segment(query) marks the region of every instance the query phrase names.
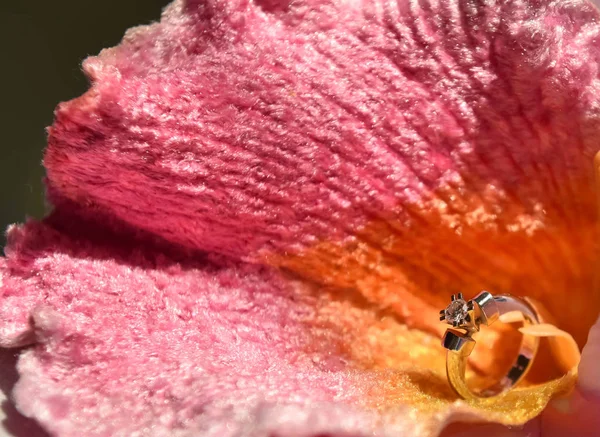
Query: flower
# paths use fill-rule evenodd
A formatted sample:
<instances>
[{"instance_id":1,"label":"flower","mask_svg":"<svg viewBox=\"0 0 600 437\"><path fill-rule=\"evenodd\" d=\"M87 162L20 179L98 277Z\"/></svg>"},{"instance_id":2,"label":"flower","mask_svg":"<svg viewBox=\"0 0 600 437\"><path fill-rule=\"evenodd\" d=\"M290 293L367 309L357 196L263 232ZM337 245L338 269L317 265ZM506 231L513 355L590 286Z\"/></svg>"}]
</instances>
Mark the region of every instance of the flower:
<instances>
[{"instance_id":1,"label":"flower","mask_svg":"<svg viewBox=\"0 0 600 437\"><path fill-rule=\"evenodd\" d=\"M438 313L450 293L461 291L470 296L483 288L533 298L544 310L546 318L583 345L600 307L600 296L593 287L597 234L591 160L599 148L598 11L585 1L397 2L177 0L164 11L161 23L129 30L121 44L83 63L93 85L85 95L58 106L45 157L48 195L55 208L48 218L9 229L7 256L0 263L0 346L29 347L18 360L17 408L55 435L307 436L312 435L437 435L446 423L462 418L521 424L540 413L551 397L573 387L573 372L562 378L570 358L560 349L542 354L530 378L541 385L515 390L502 400L474 403L459 402L446 383ZM511 352L510 331L488 331L473 362L481 383L498 376Z\"/></svg>"}]
</instances>

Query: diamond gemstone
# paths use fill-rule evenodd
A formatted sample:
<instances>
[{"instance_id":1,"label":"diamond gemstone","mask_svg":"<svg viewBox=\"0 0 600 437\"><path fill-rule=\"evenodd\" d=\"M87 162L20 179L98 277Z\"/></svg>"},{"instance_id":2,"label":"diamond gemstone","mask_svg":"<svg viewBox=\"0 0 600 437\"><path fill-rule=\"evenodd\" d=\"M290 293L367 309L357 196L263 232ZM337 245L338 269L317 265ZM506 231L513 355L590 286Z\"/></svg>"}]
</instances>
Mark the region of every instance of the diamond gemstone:
<instances>
[{"instance_id":1,"label":"diamond gemstone","mask_svg":"<svg viewBox=\"0 0 600 437\"><path fill-rule=\"evenodd\" d=\"M468 309L467 302L462 299L456 299L448 305L448 306L445 310L445 318L447 322L452 323L462 323L468 315Z\"/></svg>"}]
</instances>

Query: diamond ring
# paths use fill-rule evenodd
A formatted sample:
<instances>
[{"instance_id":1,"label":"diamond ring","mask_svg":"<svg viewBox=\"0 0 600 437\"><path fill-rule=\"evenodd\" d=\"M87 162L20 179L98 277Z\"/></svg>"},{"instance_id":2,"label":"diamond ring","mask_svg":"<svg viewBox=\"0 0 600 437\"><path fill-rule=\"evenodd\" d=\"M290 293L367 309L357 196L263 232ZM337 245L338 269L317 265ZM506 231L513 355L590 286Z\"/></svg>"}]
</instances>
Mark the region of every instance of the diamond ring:
<instances>
[{"instance_id":1,"label":"diamond ring","mask_svg":"<svg viewBox=\"0 0 600 437\"><path fill-rule=\"evenodd\" d=\"M480 330L481 325L490 325L497 321L501 315L511 312L521 312L523 319L523 325L539 324L539 317L535 309L525 301L516 297L508 295L500 295L494 296L487 291L483 291L467 302L461 293L452 296L452 301L445 309L440 311L440 319L453 326L448 328L441 343L447 350L446 370L449 382L458 395L466 399L496 396L510 389L523 380L530 368L539 346L539 338L527 335L523 336L519 353L512 367L502 379L491 386L479 391L475 391L468 387L465 377L465 372L468 358L476 343L472 336Z\"/></svg>"}]
</instances>

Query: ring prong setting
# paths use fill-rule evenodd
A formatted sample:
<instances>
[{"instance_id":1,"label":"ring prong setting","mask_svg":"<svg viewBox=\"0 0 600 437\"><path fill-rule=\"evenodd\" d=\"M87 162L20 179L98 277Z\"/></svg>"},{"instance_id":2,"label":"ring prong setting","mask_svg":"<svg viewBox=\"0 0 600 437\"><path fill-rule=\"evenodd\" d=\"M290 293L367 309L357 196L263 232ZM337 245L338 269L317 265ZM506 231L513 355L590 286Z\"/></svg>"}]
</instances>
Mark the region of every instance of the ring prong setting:
<instances>
[{"instance_id":1,"label":"ring prong setting","mask_svg":"<svg viewBox=\"0 0 600 437\"><path fill-rule=\"evenodd\" d=\"M455 328L461 328L469 331L478 330L477 325L472 322L476 319L474 312L474 305L472 301L465 301L462 293L452 294L450 304L445 309L440 311L440 321L444 321Z\"/></svg>"}]
</instances>

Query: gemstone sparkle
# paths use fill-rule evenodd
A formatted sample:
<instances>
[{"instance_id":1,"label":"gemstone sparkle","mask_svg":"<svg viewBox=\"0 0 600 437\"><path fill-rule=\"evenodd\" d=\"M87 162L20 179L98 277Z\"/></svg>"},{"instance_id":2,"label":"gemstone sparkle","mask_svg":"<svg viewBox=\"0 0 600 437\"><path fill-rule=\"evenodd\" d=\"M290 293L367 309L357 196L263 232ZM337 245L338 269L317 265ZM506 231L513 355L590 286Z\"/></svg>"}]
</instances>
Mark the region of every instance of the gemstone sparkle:
<instances>
[{"instance_id":1,"label":"gemstone sparkle","mask_svg":"<svg viewBox=\"0 0 600 437\"><path fill-rule=\"evenodd\" d=\"M468 306L466 301L462 299L457 299L452 301L445 310L445 318L447 322L452 323L458 323L460 324L464 322L468 314Z\"/></svg>"}]
</instances>

